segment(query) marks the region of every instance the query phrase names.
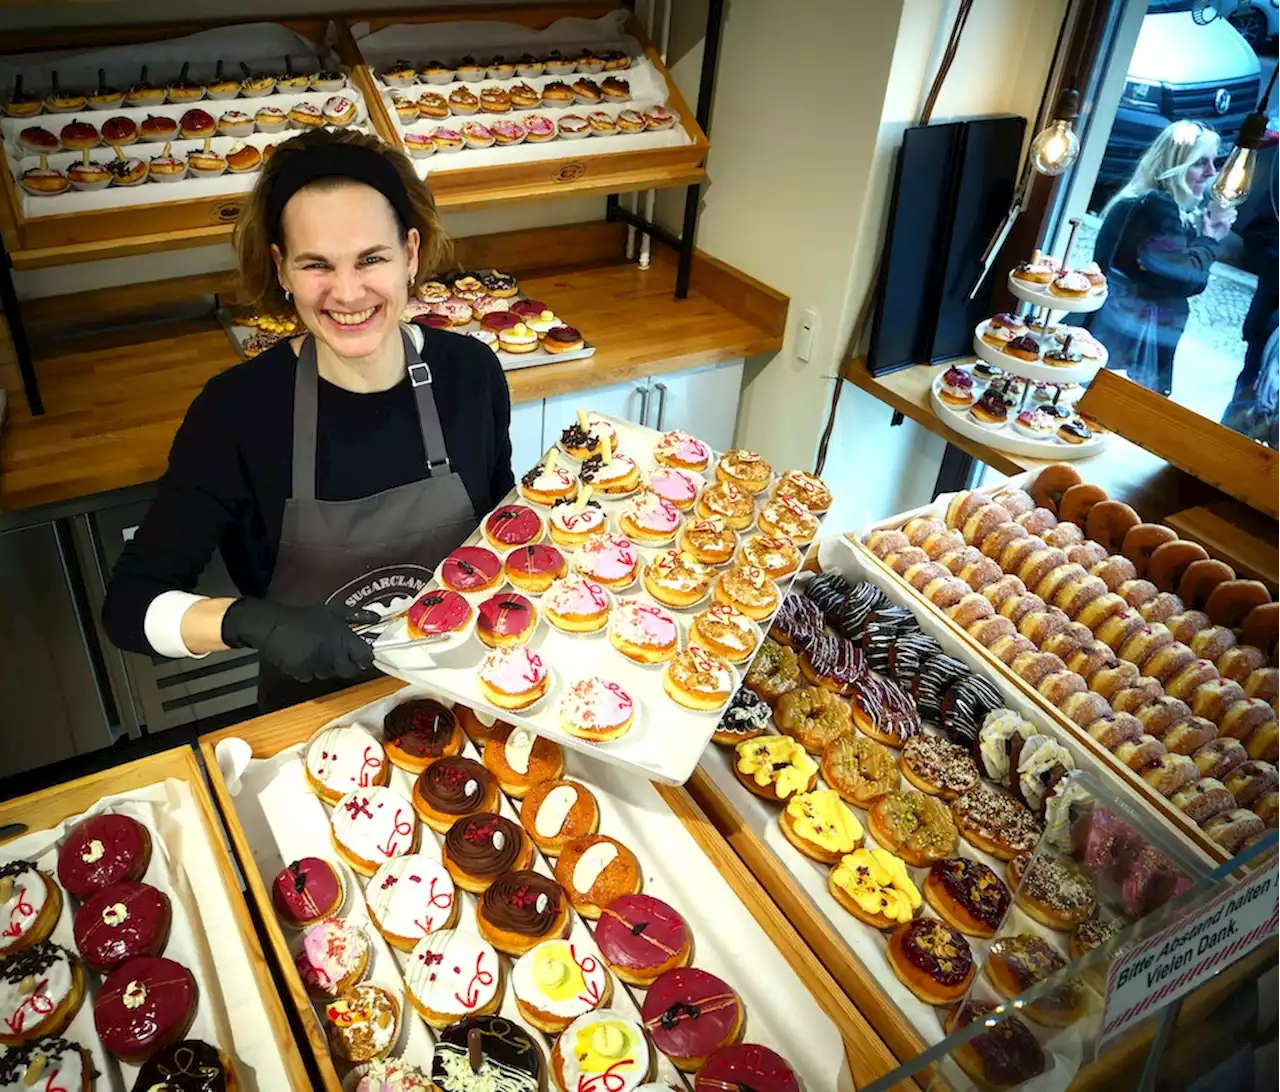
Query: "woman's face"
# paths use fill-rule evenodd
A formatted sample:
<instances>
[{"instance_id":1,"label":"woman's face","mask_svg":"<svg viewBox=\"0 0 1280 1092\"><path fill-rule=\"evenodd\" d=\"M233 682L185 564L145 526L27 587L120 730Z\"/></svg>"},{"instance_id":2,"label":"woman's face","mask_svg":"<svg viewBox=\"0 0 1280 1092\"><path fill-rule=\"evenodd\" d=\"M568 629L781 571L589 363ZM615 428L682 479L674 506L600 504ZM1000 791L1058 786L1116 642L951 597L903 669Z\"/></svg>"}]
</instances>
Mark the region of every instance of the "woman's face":
<instances>
[{"instance_id":1,"label":"woman's face","mask_svg":"<svg viewBox=\"0 0 1280 1092\"><path fill-rule=\"evenodd\" d=\"M398 332L398 320L408 298L408 283L417 271L419 237L412 228L405 243L400 241L397 218L389 202L372 187L353 182L329 188L310 188L299 191L286 204L281 221L286 253L273 248L281 284L292 293L297 311L303 323L341 358L365 358L374 353L388 336Z\"/></svg>"},{"instance_id":2,"label":"woman's face","mask_svg":"<svg viewBox=\"0 0 1280 1092\"><path fill-rule=\"evenodd\" d=\"M1187 171L1186 180L1188 186L1194 195L1198 198L1202 196L1204 191L1216 173L1213 156L1205 155L1193 162Z\"/></svg>"}]
</instances>

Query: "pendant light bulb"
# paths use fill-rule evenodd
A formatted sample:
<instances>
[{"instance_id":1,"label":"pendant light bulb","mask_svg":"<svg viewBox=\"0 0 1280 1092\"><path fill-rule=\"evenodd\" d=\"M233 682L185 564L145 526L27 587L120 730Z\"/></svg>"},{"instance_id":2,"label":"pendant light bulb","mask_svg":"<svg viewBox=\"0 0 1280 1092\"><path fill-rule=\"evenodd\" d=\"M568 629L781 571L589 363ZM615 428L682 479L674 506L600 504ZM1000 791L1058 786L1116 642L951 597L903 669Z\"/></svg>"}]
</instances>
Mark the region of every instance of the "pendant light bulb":
<instances>
[{"instance_id":1,"label":"pendant light bulb","mask_svg":"<svg viewBox=\"0 0 1280 1092\"><path fill-rule=\"evenodd\" d=\"M1031 154L1033 165L1039 173L1050 176L1060 175L1073 166L1079 155L1080 141L1067 120L1056 120L1039 133L1032 143Z\"/></svg>"},{"instance_id":2,"label":"pendant light bulb","mask_svg":"<svg viewBox=\"0 0 1280 1092\"><path fill-rule=\"evenodd\" d=\"M1266 115L1255 113L1247 116L1241 128L1235 146L1210 186L1210 197L1224 209L1236 207L1243 203L1249 195L1257 164L1257 150L1266 131Z\"/></svg>"},{"instance_id":3,"label":"pendant light bulb","mask_svg":"<svg viewBox=\"0 0 1280 1092\"><path fill-rule=\"evenodd\" d=\"M1079 93L1069 88L1060 94L1053 111L1053 120L1033 138L1030 150L1030 156L1033 167L1039 173L1050 176L1057 176L1070 169L1079 157L1080 141L1072 126L1078 111Z\"/></svg>"}]
</instances>

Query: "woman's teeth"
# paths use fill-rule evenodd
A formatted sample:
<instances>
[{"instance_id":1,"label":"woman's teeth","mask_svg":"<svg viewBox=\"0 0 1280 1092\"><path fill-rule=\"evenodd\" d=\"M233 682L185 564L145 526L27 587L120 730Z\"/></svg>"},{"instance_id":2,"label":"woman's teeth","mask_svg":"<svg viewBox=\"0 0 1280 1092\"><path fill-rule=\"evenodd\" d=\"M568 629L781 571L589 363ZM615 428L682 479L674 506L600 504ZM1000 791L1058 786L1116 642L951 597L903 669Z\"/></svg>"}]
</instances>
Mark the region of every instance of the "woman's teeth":
<instances>
[{"instance_id":1,"label":"woman's teeth","mask_svg":"<svg viewBox=\"0 0 1280 1092\"><path fill-rule=\"evenodd\" d=\"M330 310L325 312L332 320L341 325L358 325L365 322L374 315L379 307L375 306L358 312L337 312Z\"/></svg>"}]
</instances>

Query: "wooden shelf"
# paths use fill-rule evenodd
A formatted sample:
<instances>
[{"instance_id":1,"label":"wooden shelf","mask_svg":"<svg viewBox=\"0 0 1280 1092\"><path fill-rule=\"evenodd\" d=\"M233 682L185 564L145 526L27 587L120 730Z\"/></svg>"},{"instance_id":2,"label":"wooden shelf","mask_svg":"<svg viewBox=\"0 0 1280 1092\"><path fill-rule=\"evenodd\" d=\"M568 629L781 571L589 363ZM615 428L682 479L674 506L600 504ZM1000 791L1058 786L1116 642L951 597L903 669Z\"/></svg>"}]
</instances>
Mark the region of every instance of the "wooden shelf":
<instances>
[{"instance_id":1,"label":"wooden shelf","mask_svg":"<svg viewBox=\"0 0 1280 1092\"><path fill-rule=\"evenodd\" d=\"M173 437L195 395L211 377L239 362L225 331L212 320L146 327L60 343L52 354L36 360L47 413L33 419L21 397L12 398L0 444L0 511L25 509L149 483L163 472ZM523 291L552 304L598 346L595 356L583 360L539 365L507 373L512 399L518 402L779 350L787 299L710 259L695 259L690 298L674 300L675 262L663 248L655 248L653 266L643 271L635 263L599 265L528 274L528 256L543 250L547 255L622 253L623 226L601 223L460 241L460 257L469 263L482 256L521 274Z\"/></svg>"},{"instance_id":2,"label":"wooden shelf","mask_svg":"<svg viewBox=\"0 0 1280 1092\"><path fill-rule=\"evenodd\" d=\"M616 138L619 151L584 154L566 141L562 158L437 172L428 178L439 209L468 212L501 204L585 197L689 185L703 180L709 142L634 15L629 14L625 30L637 39L667 85L668 100L690 140L684 146L629 150L623 138ZM0 183L0 226L15 269L26 270L229 242L248 193L152 203L99 212L24 218L20 195L6 163ZM498 20L541 29L564 17L597 18L617 9L613 3L565 6L549 5L483 10L455 8L428 13L402 13L325 18L280 21L281 25L321 42L331 26L336 31L338 56L350 67L353 86L364 95L374 127L383 138L400 147L400 140L350 28L361 25L377 28L398 23L468 20ZM42 49L80 48L177 37L241 21L235 19L145 26L46 31L10 36L3 48L9 54Z\"/></svg>"}]
</instances>

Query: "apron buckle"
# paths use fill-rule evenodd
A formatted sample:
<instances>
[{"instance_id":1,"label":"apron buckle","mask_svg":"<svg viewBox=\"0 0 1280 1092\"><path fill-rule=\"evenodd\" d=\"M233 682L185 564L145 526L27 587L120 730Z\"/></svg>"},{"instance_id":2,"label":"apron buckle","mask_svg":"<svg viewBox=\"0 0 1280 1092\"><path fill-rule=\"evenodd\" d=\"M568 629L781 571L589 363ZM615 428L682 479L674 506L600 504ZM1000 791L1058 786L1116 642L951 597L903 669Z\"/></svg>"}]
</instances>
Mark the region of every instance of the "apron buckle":
<instances>
[{"instance_id":1,"label":"apron buckle","mask_svg":"<svg viewBox=\"0 0 1280 1092\"><path fill-rule=\"evenodd\" d=\"M432 384L432 374L428 365L423 362L419 362L408 365L408 371L412 387L418 387Z\"/></svg>"}]
</instances>

